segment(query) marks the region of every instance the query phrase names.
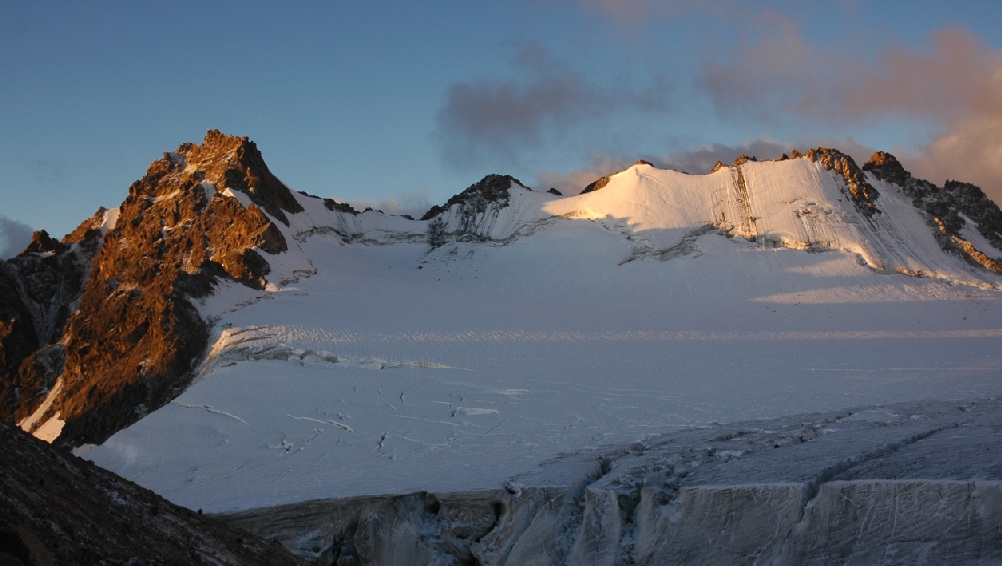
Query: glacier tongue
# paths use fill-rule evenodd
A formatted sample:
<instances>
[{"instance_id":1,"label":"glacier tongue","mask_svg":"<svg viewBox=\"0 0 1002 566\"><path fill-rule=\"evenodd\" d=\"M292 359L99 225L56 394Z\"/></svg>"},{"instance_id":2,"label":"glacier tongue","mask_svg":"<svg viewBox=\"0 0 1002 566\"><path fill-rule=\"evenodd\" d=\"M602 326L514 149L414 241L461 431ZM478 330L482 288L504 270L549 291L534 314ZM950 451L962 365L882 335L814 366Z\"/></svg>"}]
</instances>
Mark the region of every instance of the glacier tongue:
<instances>
[{"instance_id":1,"label":"glacier tongue","mask_svg":"<svg viewBox=\"0 0 1002 566\"><path fill-rule=\"evenodd\" d=\"M298 553L322 563L437 564L472 563L488 564L845 563L981 563L1002 560L1002 466L998 466L1001 401L989 399L972 402L916 402L683 430L637 443L560 456L491 490L438 494L420 493L315 501L247 511L224 517L228 522L281 542Z\"/></svg>"}]
</instances>

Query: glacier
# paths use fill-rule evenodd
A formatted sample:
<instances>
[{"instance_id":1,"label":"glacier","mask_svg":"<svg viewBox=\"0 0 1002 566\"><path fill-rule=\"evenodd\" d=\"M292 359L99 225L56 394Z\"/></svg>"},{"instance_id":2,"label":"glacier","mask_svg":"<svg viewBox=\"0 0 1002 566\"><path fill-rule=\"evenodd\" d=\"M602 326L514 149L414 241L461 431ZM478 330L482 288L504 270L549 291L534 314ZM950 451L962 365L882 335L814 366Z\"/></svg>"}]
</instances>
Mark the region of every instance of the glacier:
<instances>
[{"instance_id":1,"label":"glacier","mask_svg":"<svg viewBox=\"0 0 1002 566\"><path fill-rule=\"evenodd\" d=\"M648 438L642 442L562 455L544 463L538 471L514 478L494 489L440 494L425 492L402 495L312 501L235 513L224 518L231 524L278 541L321 563L440 564L629 564L722 563L819 564L990 563L1002 559L1002 540L996 535L1002 525L1002 467L999 463L998 399L966 403L916 402L694 428Z\"/></svg>"},{"instance_id":2,"label":"glacier","mask_svg":"<svg viewBox=\"0 0 1002 566\"><path fill-rule=\"evenodd\" d=\"M821 523L842 512L839 500L874 506L908 500L912 489L947 502L942 515L971 517L973 501L997 501L996 475L871 482L867 475L841 483L817 480L830 468L821 457L849 453L870 434L876 449L922 433L933 416L894 418L895 426L871 426L840 453L833 443L849 434L816 434L806 458L787 460L741 446L716 449L693 476L666 502L658 495L675 464L642 475L634 491L600 487L618 477L600 463L624 467L639 452L656 462L676 437L695 446L724 444L728 423L742 422L740 438L762 445L791 429L804 413L845 426L850 416L930 399L991 404L1002 388L1000 277L943 250L933 225L895 185L865 176L879 192L876 215L853 206L844 178L805 158L728 166L708 175L688 175L640 164L611 177L602 189L570 198L532 191L512 180L506 202L476 200L450 206L440 214L447 236L443 246L429 247L426 222L369 211L357 214L331 209L320 199L295 195L303 210L280 224L290 251L265 256L272 269L264 290L224 282L199 307L212 326L211 344L189 389L99 446L80 447L76 453L189 508L259 518L265 508L278 524L286 508L298 534L282 534L287 544L306 553L334 555L338 536L366 505L396 509L379 520L400 522L399 528L369 526L368 552L405 552L380 536L421 539L427 506L454 509L485 532L478 546L482 561L519 563L533 555L542 563L695 560L657 537L687 529L718 534L728 525L756 525L709 560L804 559ZM333 527L304 526L299 514L349 517ZM699 515L719 505L759 519ZM898 557L917 558L921 550L902 543ZM852 536L848 545L824 551L853 557ZM987 241L976 240L982 252L1002 257ZM716 479L710 471L727 464L730 471ZM998 527L995 504L985 523ZM615 458L588 451L605 446ZM703 534L682 536L695 546Z\"/></svg>"}]
</instances>

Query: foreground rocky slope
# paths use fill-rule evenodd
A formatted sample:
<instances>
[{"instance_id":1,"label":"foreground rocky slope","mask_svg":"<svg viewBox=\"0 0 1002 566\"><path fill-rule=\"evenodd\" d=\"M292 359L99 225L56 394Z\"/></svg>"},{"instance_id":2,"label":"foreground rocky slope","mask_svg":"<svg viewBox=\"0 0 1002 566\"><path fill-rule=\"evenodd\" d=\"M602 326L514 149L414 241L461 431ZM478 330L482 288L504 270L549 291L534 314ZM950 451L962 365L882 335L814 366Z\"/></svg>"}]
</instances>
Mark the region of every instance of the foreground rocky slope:
<instances>
[{"instance_id":1,"label":"foreground rocky slope","mask_svg":"<svg viewBox=\"0 0 1002 566\"><path fill-rule=\"evenodd\" d=\"M9 564L12 557L26 564L202 564L260 565L296 564L300 562L277 543L260 539L241 530L232 528L199 513L174 505L155 494L81 459L54 448L7 424L0 423L0 452L3 456L0 477L0 563Z\"/></svg>"},{"instance_id":2,"label":"foreground rocky slope","mask_svg":"<svg viewBox=\"0 0 1002 566\"><path fill-rule=\"evenodd\" d=\"M429 493L311 502L245 512L225 517L226 521L282 543L319 564L669 564L766 563L770 564L921 563L981 564L1002 561L1002 443L1002 401L989 399L972 402L929 402L873 407L687 430L650 438L644 442L560 456L533 473L511 479L500 489L461 493Z\"/></svg>"}]
</instances>

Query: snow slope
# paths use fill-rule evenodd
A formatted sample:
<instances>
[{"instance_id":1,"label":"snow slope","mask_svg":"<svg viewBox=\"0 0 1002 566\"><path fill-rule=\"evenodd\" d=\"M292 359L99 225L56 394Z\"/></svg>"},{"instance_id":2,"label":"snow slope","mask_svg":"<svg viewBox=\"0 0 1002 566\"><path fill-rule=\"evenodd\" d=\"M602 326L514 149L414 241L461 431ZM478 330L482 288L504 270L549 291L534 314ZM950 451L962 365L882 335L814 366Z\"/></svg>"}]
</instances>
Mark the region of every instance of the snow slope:
<instances>
[{"instance_id":1,"label":"snow slope","mask_svg":"<svg viewBox=\"0 0 1002 566\"><path fill-rule=\"evenodd\" d=\"M880 192L879 214L867 219L848 202L842 178L805 159L745 164L709 175L695 176L638 165L613 177L601 191L561 198L512 186L507 207L494 202L477 211L456 205L441 214L450 234L446 244L431 250L426 239L427 223L370 212L355 214L328 209L321 200L299 195L303 210L284 228L291 251L267 258L273 267L266 292L224 285L201 308L214 325L213 343L193 385L174 401L98 446L82 447L78 453L185 506L219 512L323 498L419 491L447 492L496 487L562 452L634 441L686 427L927 398L963 399L998 395L1002 389L1002 298L997 277L941 250L927 222L893 186L869 179Z\"/></svg>"}]
</instances>

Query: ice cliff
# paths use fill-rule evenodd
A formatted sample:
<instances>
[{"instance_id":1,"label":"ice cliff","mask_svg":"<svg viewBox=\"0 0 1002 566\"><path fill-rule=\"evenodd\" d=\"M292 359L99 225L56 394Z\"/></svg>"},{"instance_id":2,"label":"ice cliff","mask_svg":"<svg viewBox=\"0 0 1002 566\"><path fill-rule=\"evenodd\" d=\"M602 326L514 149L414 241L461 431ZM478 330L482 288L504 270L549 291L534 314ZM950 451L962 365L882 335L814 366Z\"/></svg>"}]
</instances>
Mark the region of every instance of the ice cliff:
<instances>
[{"instance_id":1,"label":"ice cliff","mask_svg":"<svg viewBox=\"0 0 1002 566\"><path fill-rule=\"evenodd\" d=\"M315 501L244 512L226 517L228 522L281 542L301 555L325 564L704 564L987 563L1002 560L1002 467L999 463L1002 401L988 399L969 403L919 402L691 429L648 439L641 443L563 455L495 489L461 493L428 493Z\"/></svg>"}]
</instances>

